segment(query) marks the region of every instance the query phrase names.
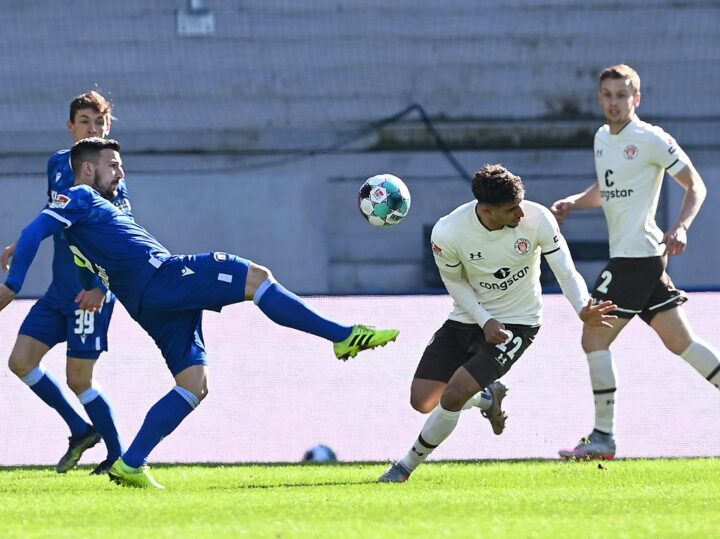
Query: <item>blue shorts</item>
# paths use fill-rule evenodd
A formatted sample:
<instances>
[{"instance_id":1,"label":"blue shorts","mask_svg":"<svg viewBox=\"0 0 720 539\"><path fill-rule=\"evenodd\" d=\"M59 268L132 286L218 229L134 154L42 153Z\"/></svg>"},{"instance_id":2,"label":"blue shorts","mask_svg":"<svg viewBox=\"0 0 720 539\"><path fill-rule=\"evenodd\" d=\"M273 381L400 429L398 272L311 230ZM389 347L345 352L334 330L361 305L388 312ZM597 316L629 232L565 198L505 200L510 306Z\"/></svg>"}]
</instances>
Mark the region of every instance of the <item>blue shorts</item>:
<instances>
[{"instance_id":1,"label":"blue shorts","mask_svg":"<svg viewBox=\"0 0 720 539\"><path fill-rule=\"evenodd\" d=\"M106 297L106 302L101 311L95 313L78 309L76 304L70 304L60 305L43 296L33 305L20 328L19 334L34 338L51 348L59 343L67 341L67 356L75 358L96 360L102 352L108 350L108 329L116 298L109 292Z\"/></svg>"},{"instance_id":2,"label":"blue shorts","mask_svg":"<svg viewBox=\"0 0 720 539\"><path fill-rule=\"evenodd\" d=\"M164 262L147 285L142 295L137 321L153 339L161 351L168 367L174 376L193 365L206 365L207 361L202 332L202 310L220 311L223 306L244 301L246 279L250 261L236 256L223 253L205 253L207 254L174 256Z\"/></svg>"}]
</instances>

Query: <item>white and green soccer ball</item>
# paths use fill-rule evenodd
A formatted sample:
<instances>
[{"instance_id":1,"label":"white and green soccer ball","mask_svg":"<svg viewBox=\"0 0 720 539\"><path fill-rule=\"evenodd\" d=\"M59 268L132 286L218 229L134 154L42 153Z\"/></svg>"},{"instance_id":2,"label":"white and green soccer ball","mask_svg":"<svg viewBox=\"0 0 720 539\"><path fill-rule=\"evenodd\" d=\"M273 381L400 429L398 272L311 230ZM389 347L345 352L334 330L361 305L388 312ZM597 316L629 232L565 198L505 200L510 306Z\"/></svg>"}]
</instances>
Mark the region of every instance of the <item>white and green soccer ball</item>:
<instances>
[{"instance_id":1,"label":"white and green soccer ball","mask_svg":"<svg viewBox=\"0 0 720 539\"><path fill-rule=\"evenodd\" d=\"M411 203L411 195L405 183L399 178L390 174L381 174L370 177L366 180L360 189L358 197L358 203L360 211L370 224L380 227L386 227L398 224L408 213Z\"/></svg>"}]
</instances>

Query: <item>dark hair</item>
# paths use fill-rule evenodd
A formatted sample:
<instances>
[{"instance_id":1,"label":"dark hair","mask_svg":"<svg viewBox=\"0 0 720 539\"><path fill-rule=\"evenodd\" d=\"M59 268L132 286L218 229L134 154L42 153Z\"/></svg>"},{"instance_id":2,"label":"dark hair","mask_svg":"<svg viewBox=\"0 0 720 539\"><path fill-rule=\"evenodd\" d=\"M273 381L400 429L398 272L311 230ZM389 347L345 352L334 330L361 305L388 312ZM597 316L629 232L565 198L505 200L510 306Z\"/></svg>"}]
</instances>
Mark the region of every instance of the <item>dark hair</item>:
<instances>
[{"instance_id":1,"label":"dark hair","mask_svg":"<svg viewBox=\"0 0 720 539\"><path fill-rule=\"evenodd\" d=\"M637 72L629 66L625 64L617 64L603 69L599 76L599 84L602 84L603 81L607 79L628 80L634 92L640 91L640 78Z\"/></svg>"},{"instance_id":2,"label":"dark hair","mask_svg":"<svg viewBox=\"0 0 720 539\"><path fill-rule=\"evenodd\" d=\"M75 122L75 116L79 110L89 108L95 112L112 118L112 105L103 95L98 92L93 90L75 97L70 104L69 116L70 122Z\"/></svg>"},{"instance_id":3,"label":"dark hair","mask_svg":"<svg viewBox=\"0 0 720 539\"><path fill-rule=\"evenodd\" d=\"M512 202L518 203L523 199L525 191L521 178L513 174L501 164L486 164L475 173L472 179L472 190L476 199L481 203L497 206Z\"/></svg>"},{"instance_id":4,"label":"dark hair","mask_svg":"<svg viewBox=\"0 0 720 539\"><path fill-rule=\"evenodd\" d=\"M90 162L97 165L99 161L99 155L102 150L109 149L120 152L120 145L116 140L110 139L106 139L99 137L89 137L76 142L71 149L71 165L74 171L79 171L80 167L83 162Z\"/></svg>"}]
</instances>

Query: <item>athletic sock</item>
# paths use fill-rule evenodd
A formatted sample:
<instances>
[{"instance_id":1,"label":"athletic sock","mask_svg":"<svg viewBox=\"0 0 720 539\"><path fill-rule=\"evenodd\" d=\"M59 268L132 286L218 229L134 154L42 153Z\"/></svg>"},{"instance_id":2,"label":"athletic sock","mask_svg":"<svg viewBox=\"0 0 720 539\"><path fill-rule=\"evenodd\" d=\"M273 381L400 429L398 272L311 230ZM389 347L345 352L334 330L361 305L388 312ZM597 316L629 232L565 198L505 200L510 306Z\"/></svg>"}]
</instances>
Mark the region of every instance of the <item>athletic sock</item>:
<instances>
[{"instance_id":1,"label":"athletic sock","mask_svg":"<svg viewBox=\"0 0 720 539\"><path fill-rule=\"evenodd\" d=\"M56 410L69 427L72 436L81 436L87 434L91 427L76 411L59 385L51 372L47 371L43 365L39 365L29 373L20 379L37 395L49 406Z\"/></svg>"},{"instance_id":2,"label":"athletic sock","mask_svg":"<svg viewBox=\"0 0 720 539\"><path fill-rule=\"evenodd\" d=\"M254 301L264 314L277 324L292 328L321 337L334 342L341 342L351 334L352 327L335 322L325 317L306 304L302 299L273 280L268 279L259 286L254 296Z\"/></svg>"},{"instance_id":3,"label":"athletic sock","mask_svg":"<svg viewBox=\"0 0 720 539\"><path fill-rule=\"evenodd\" d=\"M180 424L199 404L199 399L192 393L186 389L176 385L172 390L150 408L140 429L127 451L122 456L124 462L129 466L137 468L145 464L150 453L160 442L164 438L174 431Z\"/></svg>"},{"instance_id":4,"label":"athletic sock","mask_svg":"<svg viewBox=\"0 0 720 539\"><path fill-rule=\"evenodd\" d=\"M601 350L592 352L586 354L590 372L591 383L593 391L595 404L595 430L607 434L612 434L614 426L614 418L616 383L616 377L614 365L610 350Z\"/></svg>"},{"instance_id":5,"label":"athletic sock","mask_svg":"<svg viewBox=\"0 0 720 539\"><path fill-rule=\"evenodd\" d=\"M489 409L492 405L493 401L493 397L491 393L487 389L479 392L469 399L465 404L462 409L463 411L471 408L476 407L484 411Z\"/></svg>"},{"instance_id":6,"label":"athletic sock","mask_svg":"<svg viewBox=\"0 0 720 539\"><path fill-rule=\"evenodd\" d=\"M717 388L720 389L720 359L716 350L704 342L695 340L691 343L685 351L680 354L683 359L688 363L706 379Z\"/></svg>"},{"instance_id":7,"label":"athletic sock","mask_svg":"<svg viewBox=\"0 0 720 539\"><path fill-rule=\"evenodd\" d=\"M418 465L425 461L435 448L441 444L452 432L457 424L461 411L447 411L439 404L428 418L418 438L411 449L406 456L398 462L409 471L413 471Z\"/></svg>"},{"instance_id":8,"label":"athletic sock","mask_svg":"<svg viewBox=\"0 0 720 539\"><path fill-rule=\"evenodd\" d=\"M77 396L84 407L97 432L102 436L108 452L108 461L113 462L122 455L124 448L115 424L114 412L109 402L106 398L100 387L94 385L84 392Z\"/></svg>"}]
</instances>

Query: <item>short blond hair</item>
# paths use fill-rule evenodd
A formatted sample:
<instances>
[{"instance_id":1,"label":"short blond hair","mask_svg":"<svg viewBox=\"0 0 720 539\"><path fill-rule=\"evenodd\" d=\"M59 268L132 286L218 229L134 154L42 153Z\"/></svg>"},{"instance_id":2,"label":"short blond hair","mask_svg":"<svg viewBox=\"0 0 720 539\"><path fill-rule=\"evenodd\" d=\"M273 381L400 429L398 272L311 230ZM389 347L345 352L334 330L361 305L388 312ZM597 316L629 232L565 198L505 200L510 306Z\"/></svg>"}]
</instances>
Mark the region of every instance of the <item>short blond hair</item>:
<instances>
[{"instance_id":1,"label":"short blond hair","mask_svg":"<svg viewBox=\"0 0 720 539\"><path fill-rule=\"evenodd\" d=\"M604 80L609 79L629 80L631 86L635 92L639 92L641 84L639 74L632 68L625 64L617 64L603 69L600 74L599 79L599 85L601 85Z\"/></svg>"}]
</instances>

